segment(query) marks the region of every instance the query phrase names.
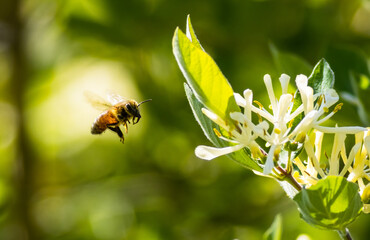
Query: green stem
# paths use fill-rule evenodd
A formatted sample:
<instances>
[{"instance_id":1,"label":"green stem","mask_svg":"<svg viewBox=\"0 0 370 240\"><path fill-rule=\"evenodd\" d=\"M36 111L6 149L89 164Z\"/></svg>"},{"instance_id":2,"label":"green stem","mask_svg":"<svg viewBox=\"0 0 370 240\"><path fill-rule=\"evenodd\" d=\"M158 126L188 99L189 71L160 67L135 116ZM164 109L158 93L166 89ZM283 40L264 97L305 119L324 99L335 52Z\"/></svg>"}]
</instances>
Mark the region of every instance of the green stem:
<instances>
[{"instance_id":1,"label":"green stem","mask_svg":"<svg viewBox=\"0 0 370 240\"><path fill-rule=\"evenodd\" d=\"M340 235L341 239L346 240L352 240L352 238L348 229L349 228L346 228L342 230L337 230L338 234Z\"/></svg>"}]
</instances>

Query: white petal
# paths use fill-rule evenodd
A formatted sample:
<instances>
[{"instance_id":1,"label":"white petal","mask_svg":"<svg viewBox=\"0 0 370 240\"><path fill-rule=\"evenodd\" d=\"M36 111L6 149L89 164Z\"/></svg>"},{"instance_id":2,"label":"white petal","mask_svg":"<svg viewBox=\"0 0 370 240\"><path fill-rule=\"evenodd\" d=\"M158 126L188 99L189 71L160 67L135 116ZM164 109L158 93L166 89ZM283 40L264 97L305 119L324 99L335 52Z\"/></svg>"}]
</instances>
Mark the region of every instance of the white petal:
<instances>
[{"instance_id":1,"label":"white petal","mask_svg":"<svg viewBox=\"0 0 370 240\"><path fill-rule=\"evenodd\" d=\"M265 76L264 74L264 82L266 86L268 93L269 98L272 106L272 109L275 116L277 109L277 105L275 96L274 92L270 75L266 74Z\"/></svg>"},{"instance_id":2,"label":"white petal","mask_svg":"<svg viewBox=\"0 0 370 240\"><path fill-rule=\"evenodd\" d=\"M322 132L327 133L338 133L355 134L364 131L366 131L366 128L353 126L345 127L327 127L315 125L314 128Z\"/></svg>"},{"instance_id":3,"label":"white petal","mask_svg":"<svg viewBox=\"0 0 370 240\"><path fill-rule=\"evenodd\" d=\"M355 144L351 150L351 151L347 160L344 164L345 164L345 165L341 171L342 172L338 175L343 177L344 177L344 176L348 170L349 168L352 164L356 154L357 154L361 146L361 143L356 143L358 144Z\"/></svg>"},{"instance_id":4,"label":"white petal","mask_svg":"<svg viewBox=\"0 0 370 240\"><path fill-rule=\"evenodd\" d=\"M200 158L206 160L211 160L217 157L231 153L239 150L243 148L244 147L243 143L238 145L221 148L218 148L200 145L195 150L195 155Z\"/></svg>"},{"instance_id":5,"label":"white petal","mask_svg":"<svg viewBox=\"0 0 370 240\"><path fill-rule=\"evenodd\" d=\"M269 125L268 122L264 121L263 121L257 125L254 129L254 131L258 136L263 137L265 132L269 129Z\"/></svg>"},{"instance_id":6,"label":"white petal","mask_svg":"<svg viewBox=\"0 0 370 240\"><path fill-rule=\"evenodd\" d=\"M301 74L297 76L296 79L296 84L298 88L302 88L307 87L308 81L307 76L306 76L302 74Z\"/></svg>"},{"instance_id":7,"label":"white petal","mask_svg":"<svg viewBox=\"0 0 370 240\"><path fill-rule=\"evenodd\" d=\"M205 115L214 122L223 128L228 131L229 129L230 128L226 125L225 121L216 114L205 108L202 108L202 111L204 115Z\"/></svg>"},{"instance_id":8,"label":"white petal","mask_svg":"<svg viewBox=\"0 0 370 240\"><path fill-rule=\"evenodd\" d=\"M274 117L270 114L272 113L270 113L265 110L261 110L261 109L256 107L252 105L251 108L252 111L258 114L262 117L266 119L272 123L274 123Z\"/></svg>"},{"instance_id":9,"label":"white petal","mask_svg":"<svg viewBox=\"0 0 370 240\"><path fill-rule=\"evenodd\" d=\"M251 119L251 112L253 97L253 92L249 89L248 89L243 92L246 105L245 104L244 115L249 119Z\"/></svg>"},{"instance_id":10,"label":"white petal","mask_svg":"<svg viewBox=\"0 0 370 240\"><path fill-rule=\"evenodd\" d=\"M247 102L252 102L253 94L252 90L248 89L246 89L243 93L244 97Z\"/></svg>"},{"instance_id":11,"label":"white petal","mask_svg":"<svg viewBox=\"0 0 370 240\"><path fill-rule=\"evenodd\" d=\"M313 96L313 89L310 87L306 87L306 111L308 112L312 110L313 110L314 103Z\"/></svg>"},{"instance_id":12,"label":"white petal","mask_svg":"<svg viewBox=\"0 0 370 240\"><path fill-rule=\"evenodd\" d=\"M288 122L295 118L296 117L301 113L303 112L304 108L304 107L302 104L296 109L295 110L286 120Z\"/></svg>"},{"instance_id":13,"label":"white petal","mask_svg":"<svg viewBox=\"0 0 370 240\"><path fill-rule=\"evenodd\" d=\"M244 123L245 122L245 118L243 114L239 112L231 112L230 115L231 118L236 121L240 123Z\"/></svg>"},{"instance_id":14,"label":"white petal","mask_svg":"<svg viewBox=\"0 0 370 240\"><path fill-rule=\"evenodd\" d=\"M339 154L341 150L343 145L346 138L346 134L342 133L336 133L334 138L334 142L333 142L331 155L329 161L329 165L330 167L328 175L338 175L339 173L339 163L340 165L339 156L341 154Z\"/></svg>"},{"instance_id":15,"label":"white petal","mask_svg":"<svg viewBox=\"0 0 370 240\"><path fill-rule=\"evenodd\" d=\"M289 135L289 138L293 138L296 135L301 132L307 132L309 131L316 116L317 112L316 110L312 110L306 115L296 127L293 132Z\"/></svg>"},{"instance_id":16,"label":"white petal","mask_svg":"<svg viewBox=\"0 0 370 240\"><path fill-rule=\"evenodd\" d=\"M276 145L272 145L270 149L269 150L269 151L266 162L264 167L263 174L267 175L270 174L274 166L273 160L274 154L275 148L276 150Z\"/></svg>"},{"instance_id":17,"label":"white petal","mask_svg":"<svg viewBox=\"0 0 370 240\"><path fill-rule=\"evenodd\" d=\"M234 93L234 97L236 101L237 105L242 106L240 107L245 107L246 103L246 100L238 93Z\"/></svg>"},{"instance_id":18,"label":"white petal","mask_svg":"<svg viewBox=\"0 0 370 240\"><path fill-rule=\"evenodd\" d=\"M291 94L285 94L281 96L279 102L279 109L278 113L279 115L277 120L279 121L283 121L285 117L288 113L288 109L290 106L292 102L292 98L293 98ZM284 124L286 124L285 122Z\"/></svg>"},{"instance_id":19,"label":"white petal","mask_svg":"<svg viewBox=\"0 0 370 240\"><path fill-rule=\"evenodd\" d=\"M287 92L290 79L290 77L288 75L284 74L283 73L279 79L281 84L282 90L282 94L286 94Z\"/></svg>"},{"instance_id":20,"label":"white petal","mask_svg":"<svg viewBox=\"0 0 370 240\"><path fill-rule=\"evenodd\" d=\"M335 90L334 89L330 89L325 93L326 107L329 108L331 106L339 100L339 96Z\"/></svg>"},{"instance_id":21,"label":"white petal","mask_svg":"<svg viewBox=\"0 0 370 240\"><path fill-rule=\"evenodd\" d=\"M370 136L366 136L364 140L364 144L369 155L370 151Z\"/></svg>"}]
</instances>

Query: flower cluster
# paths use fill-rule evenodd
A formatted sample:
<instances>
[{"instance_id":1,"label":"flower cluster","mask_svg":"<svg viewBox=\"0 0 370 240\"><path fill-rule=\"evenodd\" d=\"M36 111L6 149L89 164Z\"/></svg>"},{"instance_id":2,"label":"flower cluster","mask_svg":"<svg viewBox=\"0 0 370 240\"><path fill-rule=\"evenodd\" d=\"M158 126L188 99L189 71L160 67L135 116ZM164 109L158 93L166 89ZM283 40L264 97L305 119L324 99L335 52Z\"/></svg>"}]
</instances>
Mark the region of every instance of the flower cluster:
<instances>
[{"instance_id":1,"label":"flower cluster","mask_svg":"<svg viewBox=\"0 0 370 240\"><path fill-rule=\"evenodd\" d=\"M285 166L289 172L295 164L299 170L294 176L301 184L309 185L313 183L319 178L323 178L327 175L338 175L343 176L348 172L348 180L359 183L362 193L365 188L364 178L369 182L369 159L367 150L370 146L370 137L363 137L369 135L366 128L358 127L328 127L322 125L343 107L341 103L337 104L339 97L336 91L331 88L315 94L313 88L308 85L308 78L304 75L297 75L295 82L298 90L293 94L288 92L290 77L282 73L280 78L281 94L277 97L273 87L271 77L267 75L263 76L270 102L269 110L265 108L261 103L253 99L253 92L249 89L245 90L242 96L236 93L234 94L236 102L245 111L230 113L231 119L235 120L237 127L227 125L225 121L214 113L207 109L202 109L204 114L228 133L228 138L215 131L220 139L233 143L229 147L219 148L207 146L198 146L194 153L200 158L208 160L237 151L245 147L249 149L252 157L263 169L263 174L278 177ZM329 172L320 165L321 143L324 134L335 134L334 141L331 155L329 159ZM356 143L351 150L348 157L346 153L344 141L348 134L356 135ZM303 147L308 157L307 162L299 159L291 152ZM340 162L339 158L343 160L344 167L339 171ZM288 156L280 154L284 149L288 149Z\"/></svg>"},{"instance_id":2,"label":"flower cluster","mask_svg":"<svg viewBox=\"0 0 370 240\"><path fill-rule=\"evenodd\" d=\"M357 183L359 187L359 192L364 203L364 213L370 213L370 164L369 160L370 142L370 129L367 130L359 132L355 134L349 134L341 132L337 133L335 132L330 156L321 156L323 152L322 149L324 136L323 132L316 130L307 138L304 144L304 148L307 156L307 161L302 161L301 157L296 157L294 160L295 165L298 167L299 171L295 172L295 177L298 182L308 187L316 184L319 180L331 175L335 176L346 177L349 182ZM354 145L348 150L346 150L346 140L351 140L346 137L354 137Z\"/></svg>"}]
</instances>

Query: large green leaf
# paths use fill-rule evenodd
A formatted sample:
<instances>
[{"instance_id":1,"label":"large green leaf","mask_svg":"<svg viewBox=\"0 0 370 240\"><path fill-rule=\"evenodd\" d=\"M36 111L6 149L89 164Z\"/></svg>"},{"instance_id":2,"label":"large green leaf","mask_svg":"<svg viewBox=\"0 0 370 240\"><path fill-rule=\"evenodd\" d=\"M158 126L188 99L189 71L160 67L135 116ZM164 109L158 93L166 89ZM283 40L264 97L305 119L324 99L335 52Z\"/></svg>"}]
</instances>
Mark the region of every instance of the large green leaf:
<instances>
[{"instance_id":1,"label":"large green leaf","mask_svg":"<svg viewBox=\"0 0 370 240\"><path fill-rule=\"evenodd\" d=\"M322 93L331 88L333 88L335 79L334 77L334 73L325 59L322 59L317 63L308 79L308 85L312 87L314 91L314 94L318 93Z\"/></svg>"},{"instance_id":2,"label":"large green leaf","mask_svg":"<svg viewBox=\"0 0 370 240\"><path fill-rule=\"evenodd\" d=\"M173 39L173 52L179 66L184 76L197 99L205 106L224 120L231 125L235 122L230 117L230 112L240 111L240 109L236 103L233 90L231 86L214 61L202 48L199 42L196 38L195 34L190 22L190 18L188 18L187 30L188 28L188 36L183 33L180 29L176 29Z\"/></svg>"},{"instance_id":3,"label":"large green leaf","mask_svg":"<svg viewBox=\"0 0 370 240\"><path fill-rule=\"evenodd\" d=\"M217 129L220 130L216 124L203 114L201 109L204 108L204 105L198 101L194 94L189 86L185 82L184 86L187 97L195 118L201 127L205 135L211 142L211 143L217 147L223 147L230 146L230 143L222 140L218 138L213 129ZM252 169L262 173L263 169L254 161L250 158L248 153L246 149L242 149L238 151L227 155L230 157L230 158L248 169Z\"/></svg>"},{"instance_id":4,"label":"large green leaf","mask_svg":"<svg viewBox=\"0 0 370 240\"><path fill-rule=\"evenodd\" d=\"M353 222L360 213L362 208L361 198L358 192L358 187L355 183L349 182L344 177L333 176L329 176L326 178L321 180L315 185L307 189L302 189L294 198L294 200L297 204L302 218L308 223L320 228L336 230L343 230L349 223Z\"/></svg>"}]
</instances>

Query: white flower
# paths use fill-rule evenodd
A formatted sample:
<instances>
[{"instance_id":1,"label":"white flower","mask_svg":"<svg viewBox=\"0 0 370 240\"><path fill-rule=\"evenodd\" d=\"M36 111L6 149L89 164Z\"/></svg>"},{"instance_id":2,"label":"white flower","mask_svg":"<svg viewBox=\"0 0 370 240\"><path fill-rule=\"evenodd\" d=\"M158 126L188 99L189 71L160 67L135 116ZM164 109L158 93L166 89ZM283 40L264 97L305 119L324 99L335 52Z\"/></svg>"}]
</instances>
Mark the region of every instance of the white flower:
<instances>
[{"instance_id":1,"label":"white flower","mask_svg":"<svg viewBox=\"0 0 370 240\"><path fill-rule=\"evenodd\" d=\"M308 78L304 75L298 75L295 80L299 94L295 94L300 97L301 103L298 107L294 106L295 100L293 94L288 93L288 89L290 77L283 73L279 79L281 87L281 94L277 96L272 84L271 75L265 74L264 81L270 102L271 111L265 109L261 103L253 100L253 91L247 88L243 93L243 98L240 94L234 93L236 103L244 109L244 112L234 112L230 113L230 117L237 122L239 128L235 129L227 125L225 121L212 112L206 109L202 110L205 115L227 132L229 133L230 137L226 138L218 134L220 138L231 143L229 147L219 148L204 146L198 146L195 151L195 154L202 159L210 160L216 157L234 152L246 147L251 150L253 158L264 161L263 172L266 175L270 174L275 166L279 163L279 155L285 143L290 142L304 143L307 134L313 129L317 129L321 132L330 133L338 133L338 137L343 135L357 133L365 130L360 127L330 127L322 126L323 123L329 119L341 108L342 104L338 104L329 114L329 108L333 106L340 98L334 89L329 89L325 92L314 94L314 90L308 84ZM262 148L256 143L257 138L262 139L265 143L267 149ZM303 115L303 119L295 126L292 124L294 120ZM258 123L253 123L253 115L258 117ZM336 148L336 152L340 149L340 145ZM312 164L311 169L317 169ZM332 171L337 172L334 166ZM341 142L340 138L337 143ZM258 107L254 106L254 102Z\"/></svg>"},{"instance_id":2,"label":"white flower","mask_svg":"<svg viewBox=\"0 0 370 240\"><path fill-rule=\"evenodd\" d=\"M314 185L317 181L331 175L345 177L349 181L358 183L360 190L360 194L363 194L364 190L369 183L370 179L369 159L370 141L370 130L354 134L355 138L355 143L350 149L349 153L347 153L345 141L348 135L354 135L340 132L335 134L332 146L331 153L328 157L328 166L321 164L325 161L322 160L322 147L323 139L325 134L315 129L313 133L310 137L306 138L304 145L305 152L307 153L308 158L306 162L302 161L298 156L294 161L301 173L301 176L295 175L295 176L299 182L307 186Z\"/></svg>"}]
</instances>

